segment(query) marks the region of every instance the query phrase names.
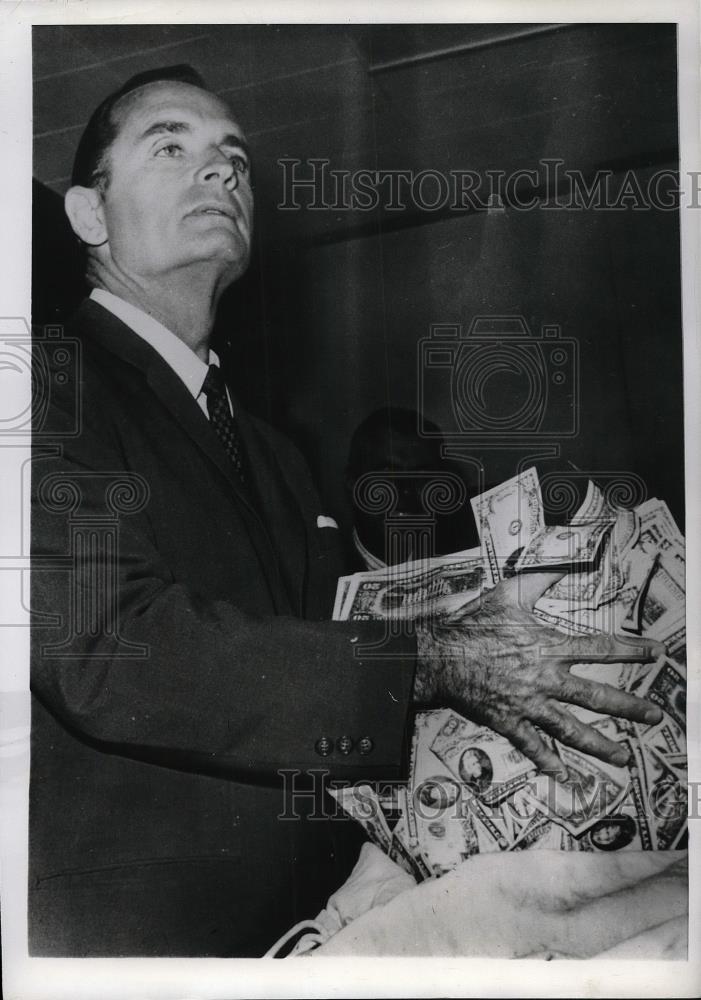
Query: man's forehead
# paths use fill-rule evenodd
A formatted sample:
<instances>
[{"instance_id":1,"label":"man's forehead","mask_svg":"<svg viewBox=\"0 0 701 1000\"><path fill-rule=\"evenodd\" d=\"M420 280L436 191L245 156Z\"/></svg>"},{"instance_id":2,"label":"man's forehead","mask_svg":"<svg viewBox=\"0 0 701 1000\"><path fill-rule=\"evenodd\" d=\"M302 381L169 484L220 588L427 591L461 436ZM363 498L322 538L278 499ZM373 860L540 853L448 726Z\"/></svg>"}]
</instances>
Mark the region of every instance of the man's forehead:
<instances>
[{"instance_id":1,"label":"man's forehead","mask_svg":"<svg viewBox=\"0 0 701 1000\"><path fill-rule=\"evenodd\" d=\"M215 95L192 85L178 81L156 81L127 94L114 109L120 120L120 132L134 134L130 136L134 139L142 129L158 119L189 122L195 125L201 123L221 125L225 131L243 138L243 133L227 105Z\"/></svg>"}]
</instances>

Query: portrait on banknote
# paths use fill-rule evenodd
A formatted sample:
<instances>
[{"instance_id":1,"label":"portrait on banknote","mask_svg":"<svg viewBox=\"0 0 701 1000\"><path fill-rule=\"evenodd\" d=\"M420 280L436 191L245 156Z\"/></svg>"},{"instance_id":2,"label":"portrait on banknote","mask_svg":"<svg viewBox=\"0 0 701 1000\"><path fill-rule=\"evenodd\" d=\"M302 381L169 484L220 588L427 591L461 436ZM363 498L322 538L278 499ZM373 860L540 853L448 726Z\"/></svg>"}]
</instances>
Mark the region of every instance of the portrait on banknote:
<instances>
[{"instance_id":1,"label":"portrait on banknote","mask_svg":"<svg viewBox=\"0 0 701 1000\"><path fill-rule=\"evenodd\" d=\"M584 958L599 991L621 989L617 961L636 960L642 996L692 995L697 956L689 931L698 799L698 623L694 614L698 402L695 395L698 274L693 272L701 197L694 59L698 60L698 13L681 0L660 11L563 1L554 8L475 3L433 19L357 10L319 21L185 4L182 12L128 20L88 0L83 21L52 7L8 19L8 38L20 58L0 71L23 108L24 197L7 201L28 241L8 260L0 388L0 447L18 509L8 507L1 625L16 647L2 697L2 790L18 839L4 838L2 924L9 962L8 997L116 995L266 995L282 973L300 996L322 993L328 968L342 996L382 988L370 960L387 958L404 984L404 958L425 958L425 995L462 995L469 960L488 961L470 991L496 988L494 959L518 996L520 959L543 971L542 995ZM252 981L235 978L251 958L259 959ZM573 974L567 989L583 996L584 978Z\"/></svg>"}]
</instances>

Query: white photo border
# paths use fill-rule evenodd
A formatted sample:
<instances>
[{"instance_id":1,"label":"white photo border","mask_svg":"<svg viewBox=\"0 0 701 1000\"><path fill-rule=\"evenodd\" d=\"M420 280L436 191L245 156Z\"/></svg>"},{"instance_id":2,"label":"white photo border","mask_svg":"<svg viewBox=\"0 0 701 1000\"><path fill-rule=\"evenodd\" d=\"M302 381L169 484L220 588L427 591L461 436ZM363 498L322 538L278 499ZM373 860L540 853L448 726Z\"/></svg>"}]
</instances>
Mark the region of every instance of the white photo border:
<instances>
[{"instance_id":1,"label":"white photo border","mask_svg":"<svg viewBox=\"0 0 701 1000\"><path fill-rule=\"evenodd\" d=\"M452 958L368 959L285 962L257 959L49 959L26 956L27 815L29 770L29 628L0 628L0 892L2 900L3 987L6 998L126 999L130 998L313 997L463 997L496 996L636 997L697 996L701 991L701 892L699 803L689 827L691 911L689 925L690 952L688 962L602 961L503 961ZM31 69L31 29L34 24L125 24L339 22L409 23L425 20L428 11L432 22L678 22L680 137L680 177L688 186L691 172L701 170L699 143L699 9L692 0L530 0L416 3L411 0L344 3L258 0L257 4L185 0L174 6L163 0L140 0L139 4L112 0L39 0L30 4L5 4L0 12L0 132L5 153L0 159L0 193L6 237L2 253L0 317L30 318L32 94ZM688 609L701 608L701 410L699 210L681 209L688 578ZM701 615L688 615L689 690L688 711L689 762L691 783L701 780ZM21 506L21 492L3 488L3 523L28 524L28 511ZM0 449L1 472L8 473L6 449ZM13 599L0 580L0 600ZM13 455L8 469L16 474L17 456Z\"/></svg>"}]
</instances>

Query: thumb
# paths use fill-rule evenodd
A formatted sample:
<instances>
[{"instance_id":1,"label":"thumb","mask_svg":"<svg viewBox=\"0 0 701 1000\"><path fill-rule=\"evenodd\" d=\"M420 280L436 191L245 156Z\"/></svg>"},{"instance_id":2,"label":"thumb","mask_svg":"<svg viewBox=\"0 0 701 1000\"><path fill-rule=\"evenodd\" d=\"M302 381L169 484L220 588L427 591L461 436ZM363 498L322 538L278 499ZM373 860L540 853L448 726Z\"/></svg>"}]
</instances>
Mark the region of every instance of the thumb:
<instances>
[{"instance_id":1,"label":"thumb","mask_svg":"<svg viewBox=\"0 0 701 1000\"><path fill-rule=\"evenodd\" d=\"M528 611L532 611L539 598L556 582L566 575L566 571L560 570L556 571L540 571L519 573L503 581L498 585L501 594L509 603L514 604Z\"/></svg>"}]
</instances>

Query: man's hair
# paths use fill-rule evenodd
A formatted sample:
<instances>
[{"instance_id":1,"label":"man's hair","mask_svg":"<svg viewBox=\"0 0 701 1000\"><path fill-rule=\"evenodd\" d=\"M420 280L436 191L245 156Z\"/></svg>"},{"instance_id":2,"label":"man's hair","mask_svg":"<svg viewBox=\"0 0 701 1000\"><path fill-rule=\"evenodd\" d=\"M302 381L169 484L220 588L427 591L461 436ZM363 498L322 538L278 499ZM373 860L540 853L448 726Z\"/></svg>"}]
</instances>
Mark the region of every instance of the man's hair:
<instances>
[{"instance_id":1,"label":"man's hair","mask_svg":"<svg viewBox=\"0 0 701 1000\"><path fill-rule=\"evenodd\" d=\"M120 120L115 111L116 105L128 94L150 83L162 81L172 81L183 82L211 92L201 75L189 65L181 64L151 70L134 75L118 90L107 97L93 113L81 137L74 160L71 184L87 187L98 187L104 190L109 182L108 152L119 132Z\"/></svg>"}]
</instances>

